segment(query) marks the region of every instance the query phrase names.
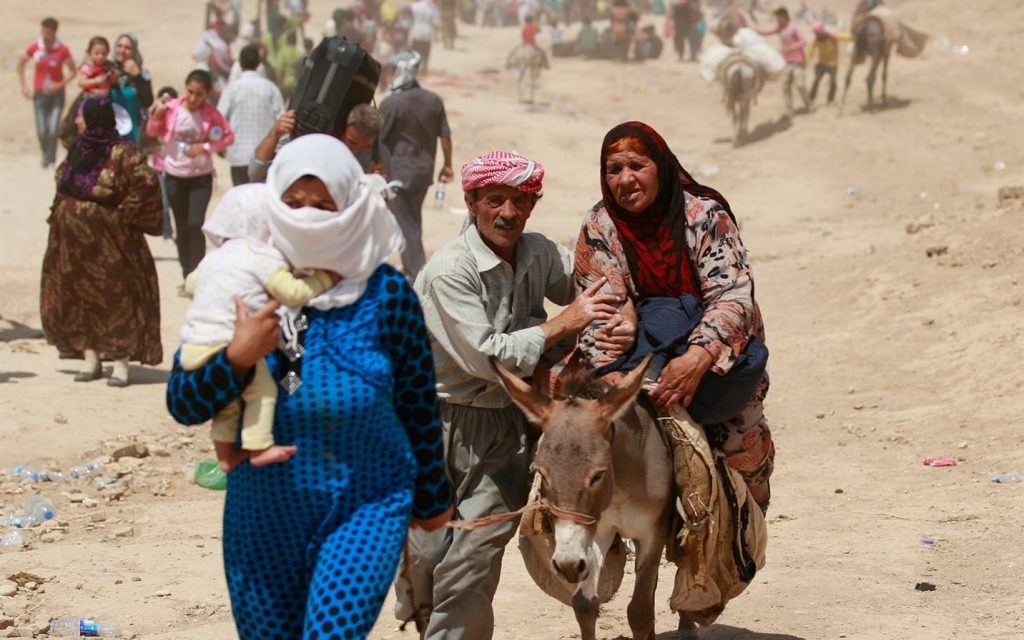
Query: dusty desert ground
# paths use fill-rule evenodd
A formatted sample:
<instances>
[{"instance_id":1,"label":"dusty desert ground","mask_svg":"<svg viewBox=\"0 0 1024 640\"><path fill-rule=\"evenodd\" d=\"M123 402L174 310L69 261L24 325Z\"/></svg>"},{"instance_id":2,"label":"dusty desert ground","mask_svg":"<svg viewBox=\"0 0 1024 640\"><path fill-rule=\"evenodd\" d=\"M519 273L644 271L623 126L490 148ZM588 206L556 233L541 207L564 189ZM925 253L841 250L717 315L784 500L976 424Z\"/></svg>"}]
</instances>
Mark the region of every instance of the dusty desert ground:
<instances>
[{"instance_id":1,"label":"dusty desert ground","mask_svg":"<svg viewBox=\"0 0 1024 640\"><path fill-rule=\"evenodd\" d=\"M767 406L777 445L768 566L703 637L709 640L942 639L1024 638L1024 557L1024 484L993 484L990 474L1024 469L1021 429L1024 340L1024 203L998 203L999 186L1024 184L1024 48L1021 0L909 0L892 3L905 18L936 37L922 59L894 59L890 75L891 107L871 114L860 109L865 97L860 69L845 116L825 106L782 127L781 87L769 84L754 111L757 142L734 150L717 88L698 79L696 66L665 59L642 67L559 59L543 80L542 105L530 110L516 103L511 77L479 72L501 67L517 33L464 28L455 51L438 51L426 85L444 97L454 132L456 164L492 148L512 148L543 161L548 169L546 195L529 225L566 243L575 236L583 211L598 198L597 156L603 132L623 119L644 119L662 132L687 167L728 196L741 221L768 327L773 387ZM0 482L0 515L15 511L29 493L41 492L57 504L56 527L27 531L27 548L0 554L0 579L25 571L43 580L0 598L0 634L32 636L53 616L74 615L116 621L137 638L214 640L235 637L220 562L220 495L186 482L186 465L209 455L206 431L178 427L163 407L165 367L132 369L136 384L125 390L72 383L73 363L61 362L39 332L38 285L54 179L39 167L30 103L20 98L13 72L14 57L34 38L43 13L61 18L61 35L79 58L90 35L136 31L156 86L182 83L201 18L201 2L52 1L44 3L4 2L0 6L0 52L5 60L0 114L0 469L18 464L66 469L131 442L146 443L153 455L136 463L107 464L100 475L122 479L101 491L87 479L65 485ZM495 602L498 639L550 640L579 637L572 614L532 585L512 545ZM172 243L151 239L160 274L165 354L172 354L185 302L174 294L180 279ZM427 249L435 249L458 231L460 211L426 210ZM626 587L599 620L601 638L625 637ZM665 571L659 593L659 638L673 638L674 620L665 603L672 575ZM380 640L414 639L414 633L398 631L387 604L371 637ZM848 16L855 0L818 0L811 7L829 6ZM956 467L927 468L924 457L956 456ZM314 24L322 24L334 3L313 0ZM79 488L88 498L72 504L67 493ZM915 591L918 582L934 583L934 592ZM217 192L229 182L223 165ZM967 44L966 56L949 48ZM450 189L448 205L462 199Z\"/></svg>"}]
</instances>

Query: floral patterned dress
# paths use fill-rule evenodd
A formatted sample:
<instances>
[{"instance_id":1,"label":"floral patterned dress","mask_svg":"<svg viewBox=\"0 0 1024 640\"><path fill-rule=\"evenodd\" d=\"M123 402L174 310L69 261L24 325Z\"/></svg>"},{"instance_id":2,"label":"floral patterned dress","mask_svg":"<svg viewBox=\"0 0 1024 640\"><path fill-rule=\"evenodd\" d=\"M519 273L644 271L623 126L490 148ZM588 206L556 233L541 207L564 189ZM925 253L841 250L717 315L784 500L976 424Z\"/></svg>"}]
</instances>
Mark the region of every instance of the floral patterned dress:
<instances>
[{"instance_id":1,"label":"floral patterned dress","mask_svg":"<svg viewBox=\"0 0 1024 640\"><path fill-rule=\"evenodd\" d=\"M57 195L53 203L48 242L43 264L41 288L41 320L47 340L56 346L62 358L82 358L83 349L95 349L103 360L124 358L150 365L161 363L163 355L160 337L160 302L155 264L143 234L162 235L162 203L158 179L143 155L129 142L111 147L109 157L88 197L80 199Z\"/></svg>"},{"instance_id":2,"label":"floral patterned dress","mask_svg":"<svg viewBox=\"0 0 1024 640\"><path fill-rule=\"evenodd\" d=\"M728 212L717 201L688 194L684 197L686 218L685 238L692 269L697 276L705 312L700 324L691 334L688 343L705 348L715 358L710 371L720 374L727 373L743 351L750 336L765 340L764 327L760 310L754 299L754 283L748 259L737 228ZM775 449L763 410L763 402L770 383L766 373L755 394L741 413L719 427L707 425L710 442L727 453L727 463L741 473L760 504L766 506L769 493L768 480L772 472ZM602 277L609 278L604 290L626 296L636 304L639 297L618 232L603 204L599 202L586 214L576 247L575 268L577 291L582 292ZM614 360L595 346L595 332L601 325L593 324L581 334L578 349L588 369L592 370Z\"/></svg>"}]
</instances>

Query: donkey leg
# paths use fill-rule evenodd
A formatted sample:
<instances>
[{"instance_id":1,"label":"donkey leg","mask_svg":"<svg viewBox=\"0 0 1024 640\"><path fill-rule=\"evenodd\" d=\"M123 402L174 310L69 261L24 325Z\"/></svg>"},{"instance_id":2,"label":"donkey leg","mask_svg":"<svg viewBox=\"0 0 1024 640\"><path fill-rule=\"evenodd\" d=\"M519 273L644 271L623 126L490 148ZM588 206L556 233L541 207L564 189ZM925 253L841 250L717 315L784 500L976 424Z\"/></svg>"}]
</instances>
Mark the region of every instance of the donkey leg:
<instances>
[{"instance_id":1,"label":"donkey leg","mask_svg":"<svg viewBox=\"0 0 1024 640\"><path fill-rule=\"evenodd\" d=\"M867 77L868 99L868 103L869 107L872 107L874 103L873 94L873 90L878 68L881 61L881 56L876 57L872 57L871 67Z\"/></svg>"},{"instance_id":2,"label":"donkey leg","mask_svg":"<svg viewBox=\"0 0 1024 640\"><path fill-rule=\"evenodd\" d=\"M881 98L883 106L887 104L887 85L888 69L890 57L890 51L887 49L883 60L882 77L881 94Z\"/></svg>"},{"instance_id":3,"label":"donkey leg","mask_svg":"<svg viewBox=\"0 0 1024 640\"><path fill-rule=\"evenodd\" d=\"M678 640L698 640L697 630L697 626L693 619L689 614L680 611L679 616L679 623L677 636Z\"/></svg>"},{"instance_id":4,"label":"donkey leg","mask_svg":"<svg viewBox=\"0 0 1024 640\"><path fill-rule=\"evenodd\" d=\"M596 623L599 612L599 602L597 594L589 598L584 594L584 590L581 588L575 592L572 601L573 610L577 621L580 628L581 640L596 640Z\"/></svg>"},{"instance_id":5,"label":"donkey leg","mask_svg":"<svg viewBox=\"0 0 1024 640\"><path fill-rule=\"evenodd\" d=\"M655 640L654 622L655 622L654 606L660 560L664 546L664 540L637 540L637 557L635 563L636 574L633 594L627 609L627 617L633 636L633 640Z\"/></svg>"}]
</instances>

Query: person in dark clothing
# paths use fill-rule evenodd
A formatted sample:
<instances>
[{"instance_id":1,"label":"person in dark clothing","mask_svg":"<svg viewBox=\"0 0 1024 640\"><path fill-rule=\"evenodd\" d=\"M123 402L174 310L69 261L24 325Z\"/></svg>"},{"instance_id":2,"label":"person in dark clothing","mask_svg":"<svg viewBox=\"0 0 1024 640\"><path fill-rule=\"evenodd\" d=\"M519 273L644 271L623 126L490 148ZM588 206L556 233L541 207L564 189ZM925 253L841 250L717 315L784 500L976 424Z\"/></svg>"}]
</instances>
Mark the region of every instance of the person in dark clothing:
<instances>
[{"instance_id":1,"label":"person in dark clothing","mask_svg":"<svg viewBox=\"0 0 1024 640\"><path fill-rule=\"evenodd\" d=\"M379 107L383 123L380 134L380 142L391 154L391 179L401 181L402 187L390 205L405 237L406 245L401 254L404 273L412 279L427 261L422 242L422 205L432 183L438 139L443 153L443 164L437 179L443 184L453 179L451 134L441 98L435 94L422 88L416 80L421 56L414 52L404 52L395 57L395 71L390 90Z\"/></svg>"},{"instance_id":2,"label":"person in dark clothing","mask_svg":"<svg viewBox=\"0 0 1024 640\"><path fill-rule=\"evenodd\" d=\"M691 36L700 9L698 0L678 0L672 5L673 41L679 61L685 60L685 49L689 43L691 47L691 60L697 54L693 51Z\"/></svg>"}]
</instances>

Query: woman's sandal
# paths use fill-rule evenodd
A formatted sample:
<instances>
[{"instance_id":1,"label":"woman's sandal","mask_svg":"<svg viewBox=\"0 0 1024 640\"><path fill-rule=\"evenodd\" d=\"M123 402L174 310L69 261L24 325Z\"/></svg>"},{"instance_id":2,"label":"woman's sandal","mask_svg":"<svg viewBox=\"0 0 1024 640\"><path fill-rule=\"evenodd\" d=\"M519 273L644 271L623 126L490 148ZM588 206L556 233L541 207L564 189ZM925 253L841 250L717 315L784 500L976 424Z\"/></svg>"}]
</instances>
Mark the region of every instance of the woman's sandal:
<instances>
[{"instance_id":1,"label":"woman's sandal","mask_svg":"<svg viewBox=\"0 0 1024 640\"><path fill-rule=\"evenodd\" d=\"M108 380L107 383L108 386L118 388L125 388L129 386L128 380L118 377L111 376Z\"/></svg>"},{"instance_id":2,"label":"woman's sandal","mask_svg":"<svg viewBox=\"0 0 1024 640\"><path fill-rule=\"evenodd\" d=\"M96 368L90 371L81 371L74 375L74 382L90 382L99 379L102 375L102 366L97 366Z\"/></svg>"}]
</instances>

